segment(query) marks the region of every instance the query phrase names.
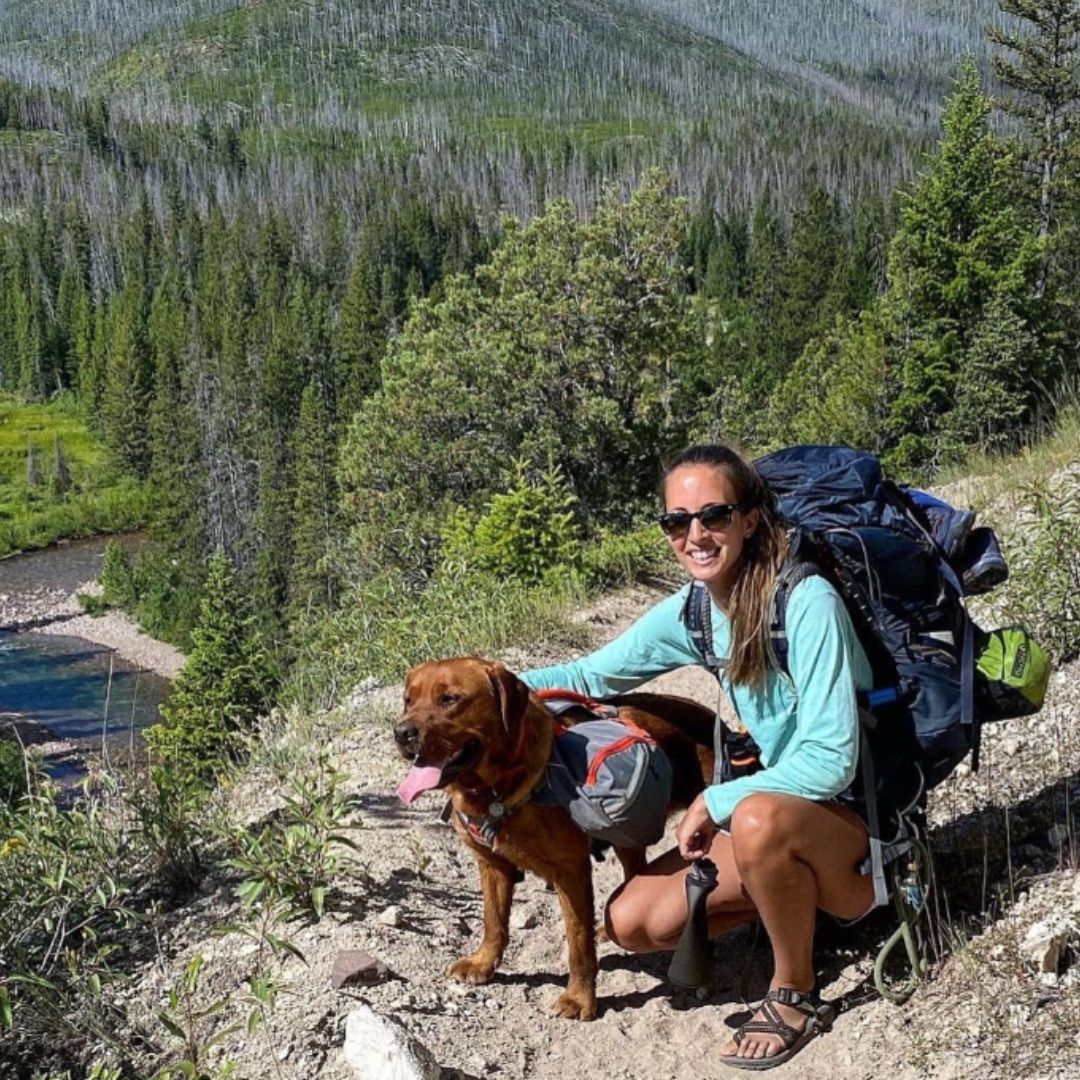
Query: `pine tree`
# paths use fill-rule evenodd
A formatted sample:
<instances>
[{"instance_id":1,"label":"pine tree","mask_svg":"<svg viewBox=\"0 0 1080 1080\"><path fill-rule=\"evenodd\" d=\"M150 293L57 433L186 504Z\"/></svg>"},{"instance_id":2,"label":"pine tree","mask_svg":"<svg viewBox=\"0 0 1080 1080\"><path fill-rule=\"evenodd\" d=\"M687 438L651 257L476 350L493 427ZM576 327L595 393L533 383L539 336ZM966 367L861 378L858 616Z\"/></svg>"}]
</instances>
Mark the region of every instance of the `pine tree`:
<instances>
[{"instance_id":1,"label":"pine tree","mask_svg":"<svg viewBox=\"0 0 1080 1080\"><path fill-rule=\"evenodd\" d=\"M343 419L349 418L363 400L376 390L380 380L379 365L386 346L386 336L375 279L368 261L362 252L358 252L354 260L340 307L333 337L333 354L337 376L339 407Z\"/></svg>"},{"instance_id":2,"label":"pine tree","mask_svg":"<svg viewBox=\"0 0 1080 1080\"><path fill-rule=\"evenodd\" d=\"M152 391L152 373L147 355L144 335L140 331L142 298L138 286L120 293L111 305L116 307L111 344L107 357L101 403L101 417L107 447L113 464L121 470L143 479L147 476L150 464L149 416Z\"/></svg>"},{"instance_id":3,"label":"pine tree","mask_svg":"<svg viewBox=\"0 0 1080 1080\"><path fill-rule=\"evenodd\" d=\"M288 306L276 323L273 341L264 362L259 397L259 411L262 421L259 456L258 507L255 528L258 539L255 579L258 610L266 628L275 633L284 610L287 597L294 512L293 441L304 384L311 367L310 335L315 328L308 289L298 272L290 285Z\"/></svg>"},{"instance_id":4,"label":"pine tree","mask_svg":"<svg viewBox=\"0 0 1080 1080\"><path fill-rule=\"evenodd\" d=\"M188 318L183 304L179 267L170 261L152 300L148 331L155 369L155 392L150 411L149 424L151 456L150 480L156 492L151 534L177 572L173 576L179 625L187 624L193 596L202 579L202 558L207 545L204 506L205 468L200 449L198 428L191 404L192 391L188 370Z\"/></svg>"},{"instance_id":5,"label":"pine tree","mask_svg":"<svg viewBox=\"0 0 1080 1080\"><path fill-rule=\"evenodd\" d=\"M814 187L809 193L804 203L794 215L788 259L785 265L784 304L782 312L776 312L783 336L779 344L781 368L775 375L779 381L796 360L808 340L831 323L837 309L825 303L841 257L841 240L838 208L835 201L821 187Z\"/></svg>"},{"instance_id":6,"label":"pine tree","mask_svg":"<svg viewBox=\"0 0 1080 1080\"><path fill-rule=\"evenodd\" d=\"M965 371L965 355L987 309L996 298L1033 327L1042 319L1035 287L1040 248L1018 208L1012 191L1019 166L1015 156L988 130L989 99L983 91L974 61L967 57L943 113L943 138L935 157L903 201L901 226L890 248L887 310L894 327L892 339L898 352L899 376L888 418L897 447L893 453L894 464L905 469L933 469L948 448L945 419L956 405ZM1029 400L1041 371L1028 368L1023 380Z\"/></svg>"},{"instance_id":7,"label":"pine tree","mask_svg":"<svg viewBox=\"0 0 1080 1080\"><path fill-rule=\"evenodd\" d=\"M42 484L42 473L38 448L32 440L28 439L27 446L25 478L27 488L32 489L39 488Z\"/></svg>"},{"instance_id":8,"label":"pine tree","mask_svg":"<svg viewBox=\"0 0 1080 1080\"><path fill-rule=\"evenodd\" d=\"M188 659L173 685L172 693L161 709L165 721L147 731L147 742L182 782L195 783L210 781L221 764L238 753L242 735L250 731L261 713L269 706L275 676L257 635L231 565L219 549L210 560L206 585Z\"/></svg>"},{"instance_id":9,"label":"pine tree","mask_svg":"<svg viewBox=\"0 0 1080 1080\"><path fill-rule=\"evenodd\" d=\"M1067 202L1075 203L1074 187L1077 156L1077 128L1080 88L1076 70L1080 59L1080 4L1075 0L997 0L1001 11L1026 25L1022 30L996 24L987 31L991 41L1014 54L1015 60L999 54L992 59L997 77L1017 95L1000 101L1001 107L1021 120L1027 143L1026 159L1031 197L1037 208L1037 235L1047 242L1043 250L1036 291L1045 291L1053 247L1048 241L1058 230Z\"/></svg>"},{"instance_id":10,"label":"pine tree","mask_svg":"<svg viewBox=\"0 0 1080 1080\"><path fill-rule=\"evenodd\" d=\"M759 201L754 213L748 265L749 287L747 297L750 337L750 365L743 383L751 399L764 400L775 386L793 359L786 356L784 352L789 335L781 314L787 305L784 287L786 280L787 244L782 226L773 209L771 197L767 191Z\"/></svg>"},{"instance_id":11,"label":"pine tree","mask_svg":"<svg viewBox=\"0 0 1080 1080\"><path fill-rule=\"evenodd\" d=\"M58 331L57 372L59 380L64 387L76 386L79 367L78 342L81 334L85 341L87 336L85 323L89 316L88 300L81 272L73 262L67 262L61 276L57 300L57 325Z\"/></svg>"},{"instance_id":12,"label":"pine tree","mask_svg":"<svg viewBox=\"0 0 1080 1080\"><path fill-rule=\"evenodd\" d=\"M51 489L54 495L60 499L65 498L72 485L72 480L66 452L64 449L62 437L59 433L55 433L54 440L53 469L51 480Z\"/></svg>"},{"instance_id":13,"label":"pine tree","mask_svg":"<svg viewBox=\"0 0 1080 1080\"><path fill-rule=\"evenodd\" d=\"M43 350L43 307L40 283L34 282L28 290L17 277L12 283L11 303L14 317L14 341L17 363L17 385L20 394L29 400L36 401L41 400L45 393L45 376Z\"/></svg>"},{"instance_id":14,"label":"pine tree","mask_svg":"<svg viewBox=\"0 0 1080 1080\"><path fill-rule=\"evenodd\" d=\"M89 427L99 434L103 429L101 406L104 390L107 364L112 338L112 325L114 321L114 306L101 301L95 306L88 350L82 361L78 378L80 407Z\"/></svg>"}]
</instances>

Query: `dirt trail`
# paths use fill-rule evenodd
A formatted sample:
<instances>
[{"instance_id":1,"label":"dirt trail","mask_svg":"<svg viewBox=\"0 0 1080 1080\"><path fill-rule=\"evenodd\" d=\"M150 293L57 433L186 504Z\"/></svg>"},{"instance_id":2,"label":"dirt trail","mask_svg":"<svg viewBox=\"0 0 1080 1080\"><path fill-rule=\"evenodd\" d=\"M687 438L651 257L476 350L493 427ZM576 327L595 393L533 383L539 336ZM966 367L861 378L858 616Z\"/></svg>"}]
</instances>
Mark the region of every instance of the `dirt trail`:
<instances>
[{"instance_id":1,"label":"dirt trail","mask_svg":"<svg viewBox=\"0 0 1080 1080\"><path fill-rule=\"evenodd\" d=\"M338 719L329 718L303 737L313 745L328 745L354 778L362 872L340 883L322 922L288 930L309 964L288 958L280 972L295 992L282 997L265 1040L234 1038L217 1053L237 1060L243 1075L354 1080L341 1054L344 1017L358 1000L399 1021L433 1051L448 1077L540 1080L707 1080L732 1075L716 1055L731 1026L746 1017L740 994L761 995L771 971L765 938L752 953L750 932L739 931L717 943L714 984L703 998L670 994L664 979L668 956L636 957L608 944L601 946L600 1017L591 1025L554 1019L547 1012L566 979L565 947L556 897L531 875L516 891L514 923L536 921L529 929L513 929L505 962L491 985L471 989L447 981L444 969L479 942L482 906L473 859L438 817L441 800L432 795L405 809L393 795L403 770L389 734L400 691L390 688L358 692ZM1037 978L1018 953L1026 927L1054 910L1080 909L1076 875L1063 867L1069 856L1041 838L1064 790L1080 776L1080 750L1074 730L1080 670L1056 674L1050 703L1039 717L996 727L986 740L984 769L976 778L960 772L934 802L940 877L946 878L953 939L933 978L904 1009L878 999L868 978L878 945L895 925L884 912L856 931L822 930L817 950L825 996L838 999L841 1013L832 1032L810 1044L784 1074L810 1080L869 1080L873 1078L964 1080L1063 1079L1080 1077L1080 1000L1075 969ZM200 899L167 934L170 963L149 973L133 993L148 1011L191 954L207 955L207 994L239 994L253 966L252 947L235 937L211 937L206 928L236 912L227 885L211 880ZM333 991L329 971L339 949L364 948L387 963L399 977L372 989ZM595 629L598 642L614 635L662 594L639 588L611 597L581 617ZM656 688L714 702L714 685L705 673L690 668L657 681ZM251 821L268 812L269 785L256 778L238 797ZM1007 866L998 859L998 806L1012 805L1012 850ZM613 858L595 868L598 907L621 878ZM980 913L1004 882L995 923ZM517 654L504 658L517 669L550 659ZM960 863L977 878L973 901ZM977 934L964 940L969 915Z\"/></svg>"}]
</instances>

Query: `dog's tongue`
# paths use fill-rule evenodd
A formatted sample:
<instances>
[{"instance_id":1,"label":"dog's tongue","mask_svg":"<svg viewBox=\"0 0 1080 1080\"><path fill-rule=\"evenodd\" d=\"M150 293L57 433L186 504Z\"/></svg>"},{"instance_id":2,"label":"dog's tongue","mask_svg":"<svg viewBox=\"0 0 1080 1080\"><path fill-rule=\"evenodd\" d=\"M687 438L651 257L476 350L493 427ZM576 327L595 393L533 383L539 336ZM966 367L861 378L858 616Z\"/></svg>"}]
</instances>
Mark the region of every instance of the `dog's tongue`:
<instances>
[{"instance_id":1,"label":"dog's tongue","mask_svg":"<svg viewBox=\"0 0 1080 1080\"><path fill-rule=\"evenodd\" d=\"M398 788L397 793L400 799L406 804L410 804L424 792L435 788L439 785L442 775L442 766L436 765L414 765Z\"/></svg>"}]
</instances>

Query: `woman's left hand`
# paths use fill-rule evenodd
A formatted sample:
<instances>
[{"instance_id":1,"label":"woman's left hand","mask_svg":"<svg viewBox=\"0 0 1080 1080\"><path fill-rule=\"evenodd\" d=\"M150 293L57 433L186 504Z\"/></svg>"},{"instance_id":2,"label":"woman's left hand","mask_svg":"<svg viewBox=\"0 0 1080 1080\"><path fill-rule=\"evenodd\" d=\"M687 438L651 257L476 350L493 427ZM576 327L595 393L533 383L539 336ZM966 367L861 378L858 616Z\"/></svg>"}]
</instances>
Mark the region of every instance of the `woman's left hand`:
<instances>
[{"instance_id":1,"label":"woman's left hand","mask_svg":"<svg viewBox=\"0 0 1080 1080\"><path fill-rule=\"evenodd\" d=\"M688 861L696 860L708 854L718 827L709 814L703 795L698 795L686 812L676 829L676 838L681 856Z\"/></svg>"}]
</instances>

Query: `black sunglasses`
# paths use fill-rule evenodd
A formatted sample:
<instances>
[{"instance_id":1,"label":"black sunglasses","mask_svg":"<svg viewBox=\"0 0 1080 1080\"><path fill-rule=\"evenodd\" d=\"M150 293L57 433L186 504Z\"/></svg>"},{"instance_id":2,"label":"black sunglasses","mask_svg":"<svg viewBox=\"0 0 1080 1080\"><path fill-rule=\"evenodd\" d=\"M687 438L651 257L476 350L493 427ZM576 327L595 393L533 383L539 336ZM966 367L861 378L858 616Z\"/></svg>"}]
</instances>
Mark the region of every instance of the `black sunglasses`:
<instances>
[{"instance_id":1,"label":"black sunglasses","mask_svg":"<svg viewBox=\"0 0 1080 1080\"><path fill-rule=\"evenodd\" d=\"M684 510L678 510L665 513L659 516L658 522L663 532L670 538L681 538L688 533L695 518L699 519L705 530L718 530L731 525L735 512L747 509L743 503L721 503L719 504L709 504L692 513Z\"/></svg>"}]
</instances>

